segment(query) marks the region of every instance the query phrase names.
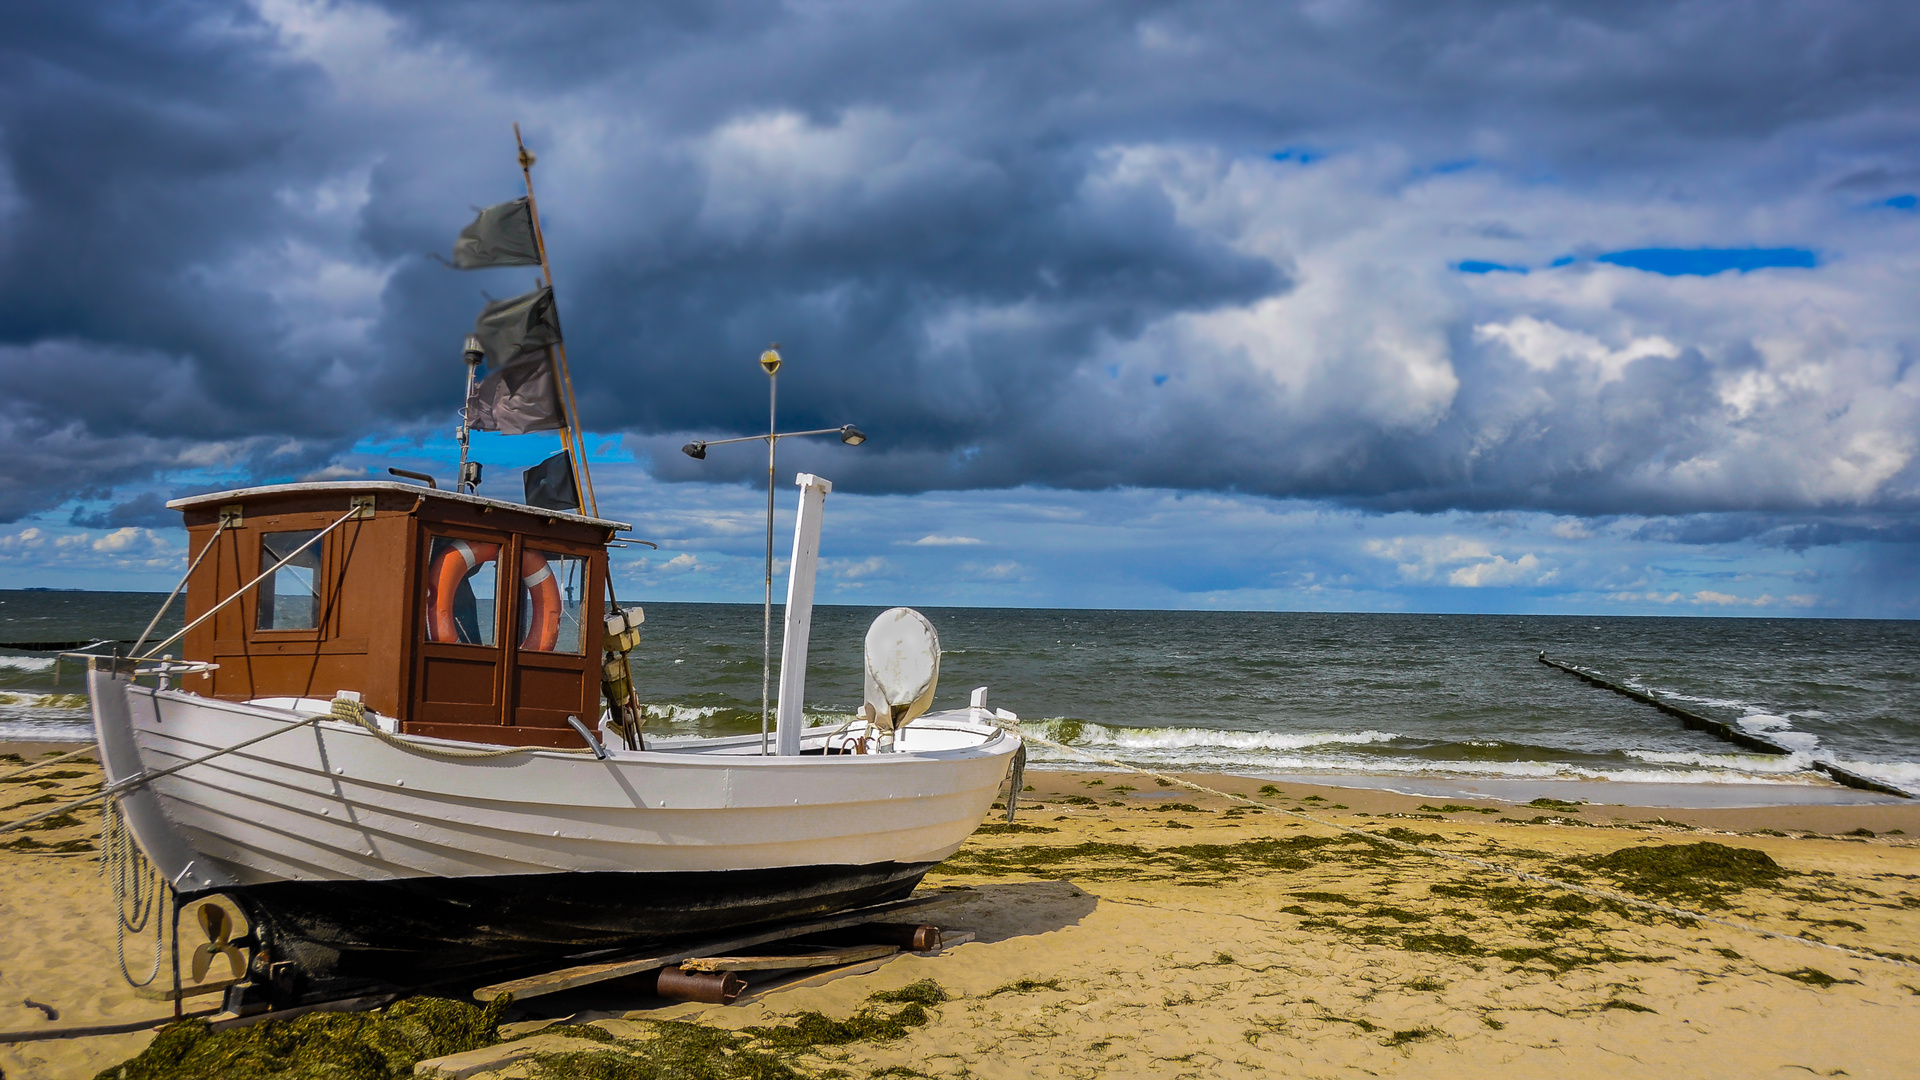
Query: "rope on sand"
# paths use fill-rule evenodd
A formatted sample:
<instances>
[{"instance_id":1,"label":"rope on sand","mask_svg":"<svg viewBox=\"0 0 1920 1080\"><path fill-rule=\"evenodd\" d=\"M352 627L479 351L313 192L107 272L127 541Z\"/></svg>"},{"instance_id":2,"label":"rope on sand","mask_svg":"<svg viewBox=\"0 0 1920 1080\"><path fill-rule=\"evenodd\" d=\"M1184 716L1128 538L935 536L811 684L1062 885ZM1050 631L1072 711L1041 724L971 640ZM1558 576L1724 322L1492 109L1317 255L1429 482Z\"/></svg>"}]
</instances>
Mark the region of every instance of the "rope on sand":
<instances>
[{"instance_id":1,"label":"rope on sand","mask_svg":"<svg viewBox=\"0 0 1920 1080\"><path fill-rule=\"evenodd\" d=\"M1093 762L1148 776L1170 784L1269 810L1384 845L1463 864L1525 882L1557 888L1664 915L1827 950L1861 960L1868 960L1920 971L1920 963L1812 939L1631 896L1612 890L1589 886L1469 856L1398 839L1244 796L1207 787L1185 779L1108 758L1020 729L1017 724L1009 724L1021 737L1079 756Z\"/></svg>"}]
</instances>

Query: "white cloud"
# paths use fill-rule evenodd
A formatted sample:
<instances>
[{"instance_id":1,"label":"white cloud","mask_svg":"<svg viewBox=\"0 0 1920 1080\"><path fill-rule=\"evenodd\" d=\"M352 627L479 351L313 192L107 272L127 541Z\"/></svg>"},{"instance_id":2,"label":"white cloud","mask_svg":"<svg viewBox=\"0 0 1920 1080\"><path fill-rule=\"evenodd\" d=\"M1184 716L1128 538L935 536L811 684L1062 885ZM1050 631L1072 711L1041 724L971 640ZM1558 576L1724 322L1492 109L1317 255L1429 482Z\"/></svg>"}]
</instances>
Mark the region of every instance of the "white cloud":
<instances>
[{"instance_id":1,"label":"white cloud","mask_svg":"<svg viewBox=\"0 0 1920 1080\"><path fill-rule=\"evenodd\" d=\"M914 546L968 546L983 545L985 541L970 536L930 534L911 541L900 541L896 543L907 544Z\"/></svg>"}]
</instances>

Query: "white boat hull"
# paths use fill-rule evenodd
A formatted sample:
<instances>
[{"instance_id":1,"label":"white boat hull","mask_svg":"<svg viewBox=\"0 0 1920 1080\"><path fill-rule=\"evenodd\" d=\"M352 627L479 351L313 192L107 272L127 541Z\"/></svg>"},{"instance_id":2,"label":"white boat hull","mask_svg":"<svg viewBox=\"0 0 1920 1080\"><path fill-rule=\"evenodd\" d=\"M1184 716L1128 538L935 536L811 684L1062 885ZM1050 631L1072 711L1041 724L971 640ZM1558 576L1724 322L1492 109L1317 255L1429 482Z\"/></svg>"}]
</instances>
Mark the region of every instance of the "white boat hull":
<instances>
[{"instance_id":1,"label":"white boat hull","mask_svg":"<svg viewBox=\"0 0 1920 1080\"><path fill-rule=\"evenodd\" d=\"M329 720L299 726L300 711L140 687L102 663L88 679L109 784L167 769L281 728L284 733L144 784L121 800L122 813L146 854L184 897L223 892L279 940L278 950L312 975L379 975L403 967L448 968L507 956L609 947L837 910L907 894L929 868L955 851L985 818L1020 741L967 711L927 716L909 729L898 754L762 757L754 740L686 740L606 758L541 750L488 759L452 759L391 745L352 723Z\"/></svg>"}]
</instances>

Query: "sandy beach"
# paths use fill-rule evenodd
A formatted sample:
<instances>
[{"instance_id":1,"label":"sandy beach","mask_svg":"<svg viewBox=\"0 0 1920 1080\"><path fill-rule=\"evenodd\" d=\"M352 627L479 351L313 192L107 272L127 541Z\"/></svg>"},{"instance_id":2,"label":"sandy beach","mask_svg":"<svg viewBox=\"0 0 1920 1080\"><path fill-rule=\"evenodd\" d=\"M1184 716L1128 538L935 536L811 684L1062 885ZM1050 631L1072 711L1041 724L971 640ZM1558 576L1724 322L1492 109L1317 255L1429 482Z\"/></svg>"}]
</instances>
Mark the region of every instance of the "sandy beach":
<instances>
[{"instance_id":1,"label":"sandy beach","mask_svg":"<svg viewBox=\"0 0 1920 1080\"><path fill-rule=\"evenodd\" d=\"M665 1003L610 986L531 1000L509 1012L503 1044L440 1076L613 1075L616 1062L654 1060L695 1034L745 1075L1006 1077L1049 1076L1908 1076L1920 1047L1920 805L1890 804L1673 809L1438 801L1388 792L1208 775L1194 781L1259 800L1261 808L1117 773L1032 772L1016 825L990 824L927 879L922 891L970 890L936 920L977 937L946 951L756 986L734 1007ZM0 1030L12 1032L162 1017L171 1007L126 987L115 956L111 900L92 851L98 814L84 810L70 824L13 838L0 852ZM153 1037L142 1033L0 1044L5 1077L85 1077L140 1052ZM98 780L97 768L56 766L59 778L6 785L7 820L32 812L28 800L83 792ZM1573 892L1444 857L1451 854L1584 885L1596 893ZM1678 906L1734 925L1690 920L1615 902L1612 895ZM1341 827L1401 840L1441 855L1382 844ZM154 963L150 944L126 963L140 975ZM1809 939L1768 938L1748 927Z\"/></svg>"}]
</instances>

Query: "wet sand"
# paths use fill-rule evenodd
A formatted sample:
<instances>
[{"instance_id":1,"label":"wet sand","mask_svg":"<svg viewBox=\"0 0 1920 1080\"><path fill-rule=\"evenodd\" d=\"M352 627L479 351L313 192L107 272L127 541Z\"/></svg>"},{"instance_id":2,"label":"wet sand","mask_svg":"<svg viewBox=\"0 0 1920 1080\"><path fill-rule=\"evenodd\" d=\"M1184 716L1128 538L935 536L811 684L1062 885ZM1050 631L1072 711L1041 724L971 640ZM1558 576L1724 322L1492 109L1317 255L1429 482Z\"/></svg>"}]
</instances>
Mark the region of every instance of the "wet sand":
<instances>
[{"instance_id":1,"label":"wet sand","mask_svg":"<svg viewBox=\"0 0 1920 1080\"><path fill-rule=\"evenodd\" d=\"M646 1055L668 1018L728 1029L787 1023L809 1009L840 1020L876 1008L869 996L931 978L951 997L901 1034L779 1050L801 1074L971 1076L1603 1076L1908 1075L1919 1048L1920 969L1702 922L1689 922L1375 843L1279 812L1286 809L1457 853L1920 964L1920 805L1891 804L1675 809L1530 806L1297 784L1212 776L1197 781L1262 799L1264 810L1112 773L1029 772L1032 790L1012 830L994 821L926 880L926 890L974 889L937 920L979 936L938 956L907 956L817 985L774 986L745 1006L671 1004L592 989L522 1003L506 1033L521 1036L563 1016L599 1029L595 1041L540 1035L543 1050ZM109 898L90 852L57 853L60 841L87 840L98 816L83 811L76 826L28 834L39 846L0 849L0 1030L56 1026L23 998L56 1007L59 1026L161 1016L169 1007L126 989L116 968ZM1705 843L1765 853L1783 870L1736 889L1710 879L1658 882L1590 861L1619 852ZM0 1068L9 1078L87 1076L142 1049L144 1034L0 1045ZM0 804L84 789L93 779L70 778L52 790L10 783ZM525 1060L472 1075L529 1076L540 1069Z\"/></svg>"}]
</instances>

